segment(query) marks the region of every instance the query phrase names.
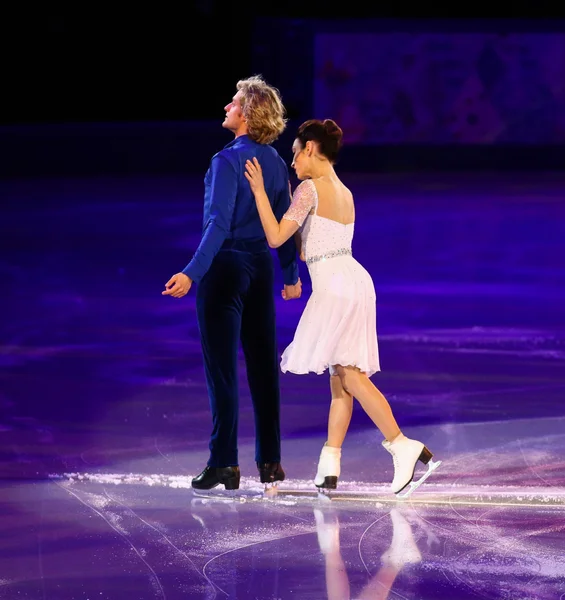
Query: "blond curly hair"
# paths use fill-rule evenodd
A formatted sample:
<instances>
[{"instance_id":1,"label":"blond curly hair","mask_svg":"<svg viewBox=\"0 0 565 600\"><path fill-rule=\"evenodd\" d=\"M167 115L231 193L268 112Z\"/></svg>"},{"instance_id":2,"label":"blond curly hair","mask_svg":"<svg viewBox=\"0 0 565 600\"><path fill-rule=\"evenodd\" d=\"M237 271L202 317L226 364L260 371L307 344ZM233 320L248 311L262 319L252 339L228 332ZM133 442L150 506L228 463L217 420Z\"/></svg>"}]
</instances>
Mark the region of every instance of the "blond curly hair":
<instances>
[{"instance_id":1,"label":"blond curly hair","mask_svg":"<svg viewBox=\"0 0 565 600\"><path fill-rule=\"evenodd\" d=\"M261 75L255 75L237 82L237 90L242 92L241 104L243 115L247 122L249 137L260 144L270 144L276 140L285 129L287 121L285 117L286 112L278 89L266 83Z\"/></svg>"}]
</instances>

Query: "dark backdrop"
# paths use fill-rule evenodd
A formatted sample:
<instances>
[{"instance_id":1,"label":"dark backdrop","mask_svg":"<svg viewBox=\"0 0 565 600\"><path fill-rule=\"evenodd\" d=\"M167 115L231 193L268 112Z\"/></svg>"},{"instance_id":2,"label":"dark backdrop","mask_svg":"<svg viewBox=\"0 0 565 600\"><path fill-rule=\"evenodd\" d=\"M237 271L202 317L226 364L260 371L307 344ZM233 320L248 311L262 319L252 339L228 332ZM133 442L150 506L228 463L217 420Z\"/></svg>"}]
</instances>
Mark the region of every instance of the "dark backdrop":
<instances>
[{"instance_id":1,"label":"dark backdrop","mask_svg":"<svg viewBox=\"0 0 565 600\"><path fill-rule=\"evenodd\" d=\"M3 45L3 109L0 113L0 176L112 173L203 172L211 155L230 139L220 127L224 105L231 99L237 79L259 72L281 89L290 120L288 131L276 145L287 159L293 131L300 121L313 116L335 118L345 127L346 139L341 168L352 171L445 170L561 170L565 162L564 130L565 95L559 87L565 63L565 24L557 18L542 18L544 3L513 4L511 18L395 18L394 12L383 10L380 18L355 12L329 15L311 3L309 14L292 1L282 8L200 1L182 9L76 7L64 10L26 7L11 8L1 21ZM398 70L410 60L420 79L399 78ZM407 35L413 41L411 58L400 54ZM433 128L429 128L429 110L435 111ZM520 98L525 97L508 106L507 98ZM469 101L481 105L469 111Z\"/></svg>"}]
</instances>

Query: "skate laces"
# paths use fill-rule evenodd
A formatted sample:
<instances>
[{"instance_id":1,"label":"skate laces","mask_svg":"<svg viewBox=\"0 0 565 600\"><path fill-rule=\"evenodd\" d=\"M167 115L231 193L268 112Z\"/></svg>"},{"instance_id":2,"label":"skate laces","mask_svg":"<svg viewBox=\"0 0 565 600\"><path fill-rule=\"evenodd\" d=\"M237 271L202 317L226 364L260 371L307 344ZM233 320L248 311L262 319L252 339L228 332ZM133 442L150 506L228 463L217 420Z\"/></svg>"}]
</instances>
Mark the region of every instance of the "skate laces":
<instances>
[{"instance_id":1,"label":"skate laces","mask_svg":"<svg viewBox=\"0 0 565 600\"><path fill-rule=\"evenodd\" d=\"M393 464L395 468L398 466L398 460L397 456L392 448L390 442L386 445L382 444L392 457L393 459Z\"/></svg>"}]
</instances>

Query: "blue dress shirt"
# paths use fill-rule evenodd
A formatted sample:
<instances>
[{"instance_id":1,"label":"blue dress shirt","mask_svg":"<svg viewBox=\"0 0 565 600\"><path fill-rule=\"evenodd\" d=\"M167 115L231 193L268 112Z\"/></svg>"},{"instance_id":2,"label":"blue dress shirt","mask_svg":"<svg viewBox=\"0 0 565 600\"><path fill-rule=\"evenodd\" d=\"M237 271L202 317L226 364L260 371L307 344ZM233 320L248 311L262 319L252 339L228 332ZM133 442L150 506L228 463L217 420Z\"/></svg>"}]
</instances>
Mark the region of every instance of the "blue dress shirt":
<instances>
[{"instance_id":1,"label":"blue dress shirt","mask_svg":"<svg viewBox=\"0 0 565 600\"><path fill-rule=\"evenodd\" d=\"M182 272L196 283L200 281L211 265L214 258L226 240L234 240L257 241L266 239L254 198L250 185L244 174L246 160L256 157L261 164L266 192L278 222L290 206L289 175L287 165L272 146L258 143L252 140L246 135L241 135L226 145L221 151L214 155L204 179L205 187L204 201L203 232L201 241L192 259ZM285 285L294 285L298 279L298 266L296 260L296 245L292 237L277 249L278 257Z\"/></svg>"}]
</instances>

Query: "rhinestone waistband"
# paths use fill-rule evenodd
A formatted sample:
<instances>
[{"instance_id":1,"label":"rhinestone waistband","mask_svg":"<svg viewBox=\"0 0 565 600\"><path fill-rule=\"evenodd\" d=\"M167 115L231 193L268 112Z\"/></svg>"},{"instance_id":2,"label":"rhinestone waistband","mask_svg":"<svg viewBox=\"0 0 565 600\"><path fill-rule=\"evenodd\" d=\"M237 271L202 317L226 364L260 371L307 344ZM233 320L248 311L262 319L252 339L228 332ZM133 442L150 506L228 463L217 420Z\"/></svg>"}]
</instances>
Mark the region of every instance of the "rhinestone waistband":
<instances>
[{"instance_id":1,"label":"rhinestone waistband","mask_svg":"<svg viewBox=\"0 0 565 600\"><path fill-rule=\"evenodd\" d=\"M352 255L352 251L351 248L341 248L336 250L328 252L328 253L307 258L305 262L309 265L321 261L339 256Z\"/></svg>"}]
</instances>

